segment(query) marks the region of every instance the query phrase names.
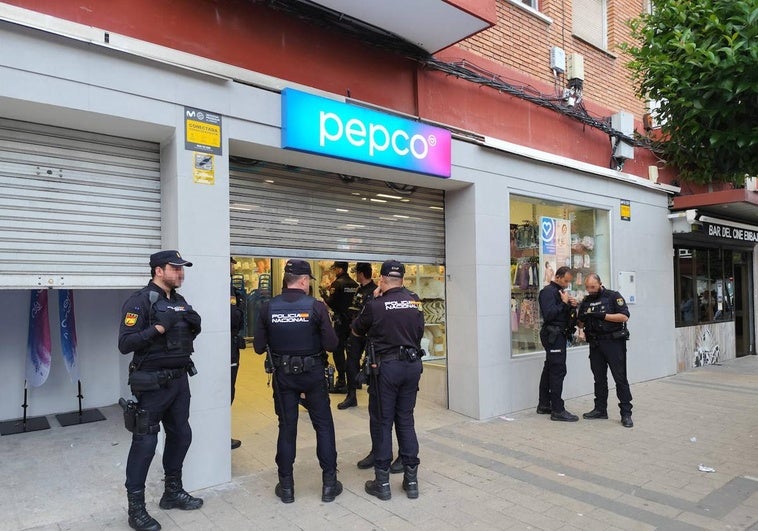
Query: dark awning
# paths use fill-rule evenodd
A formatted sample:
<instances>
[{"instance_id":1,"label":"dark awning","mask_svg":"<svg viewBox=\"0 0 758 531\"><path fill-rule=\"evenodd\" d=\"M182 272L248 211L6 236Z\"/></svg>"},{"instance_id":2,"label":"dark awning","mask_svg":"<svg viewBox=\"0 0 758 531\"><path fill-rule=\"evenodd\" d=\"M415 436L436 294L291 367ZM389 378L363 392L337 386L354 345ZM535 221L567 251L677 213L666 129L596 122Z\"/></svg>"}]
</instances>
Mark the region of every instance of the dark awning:
<instances>
[{"instance_id":1,"label":"dark awning","mask_svg":"<svg viewBox=\"0 0 758 531\"><path fill-rule=\"evenodd\" d=\"M672 211L679 211L691 209L696 209L702 215L709 215L714 217L723 218L752 225L758 225L758 191L743 188L730 190L678 196L674 197L671 208Z\"/></svg>"}]
</instances>

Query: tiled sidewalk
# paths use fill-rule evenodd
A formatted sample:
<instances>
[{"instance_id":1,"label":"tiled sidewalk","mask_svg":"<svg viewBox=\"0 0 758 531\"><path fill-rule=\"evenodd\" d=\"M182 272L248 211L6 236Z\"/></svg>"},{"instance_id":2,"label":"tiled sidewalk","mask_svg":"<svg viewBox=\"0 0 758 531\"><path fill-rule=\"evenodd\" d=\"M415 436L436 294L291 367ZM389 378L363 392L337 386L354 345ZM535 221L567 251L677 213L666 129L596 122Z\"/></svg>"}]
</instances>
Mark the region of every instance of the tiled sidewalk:
<instances>
[{"instance_id":1,"label":"tiled sidewalk","mask_svg":"<svg viewBox=\"0 0 758 531\"><path fill-rule=\"evenodd\" d=\"M194 493L206 499L201 511L163 511L156 506L161 490L160 462L154 461L149 478L148 510L167 529L195 530L228 529L477 529L612 530L758 529L758 357L746 357L722 365L697 369L672 377L633 385L635 428L623 429L614 410L609 420L556 423L530 410L486 421L474 421L420 400L416 416L421 448L420 499L408 500L400 489L401 475L392 476L393 499L384 503L364 493L363 486L371 472L358 470L354 463L368 452L366 396L360 396L361 407L338 412L335 405L342 397L332 396L344 493L330 504L320 502L320 473L315 457L315 438L307 416L301 417L296 468L296 503L284 505L273 495L277 472L274 465L276 426L268 390L257 376L234 404L233 435L243 440L243 446L233 454L233 482ZM119 410L114 406L104 409L108 421L0 438L0 529L70 530L127 529L123 474L130 437L119 425ZM592 396L567 401L567 408L577 413L592 409ZM699 471L700 463L715 469L713 473Z\"/></svg>"}]
</instances>

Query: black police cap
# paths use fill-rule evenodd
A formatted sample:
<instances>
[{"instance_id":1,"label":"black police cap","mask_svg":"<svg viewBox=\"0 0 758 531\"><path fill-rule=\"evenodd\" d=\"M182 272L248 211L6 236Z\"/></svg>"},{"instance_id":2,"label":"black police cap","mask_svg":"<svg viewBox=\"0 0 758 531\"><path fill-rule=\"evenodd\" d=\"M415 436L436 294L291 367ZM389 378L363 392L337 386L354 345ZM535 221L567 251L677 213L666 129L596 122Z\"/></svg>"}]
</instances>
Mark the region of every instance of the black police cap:
<instances>
[{"instance_id":1,"label":"black police cap","mask_svg":"<svg viewBox=\"0 0 758 531\"><path fill-rule=\"evenodd\" d=\"M192 263L182 258L178 250L163 250L150 255L150 268L158 267L162 267L168 264L175 266L181 266L192 267Z\"/></svg>"}]
</instances>

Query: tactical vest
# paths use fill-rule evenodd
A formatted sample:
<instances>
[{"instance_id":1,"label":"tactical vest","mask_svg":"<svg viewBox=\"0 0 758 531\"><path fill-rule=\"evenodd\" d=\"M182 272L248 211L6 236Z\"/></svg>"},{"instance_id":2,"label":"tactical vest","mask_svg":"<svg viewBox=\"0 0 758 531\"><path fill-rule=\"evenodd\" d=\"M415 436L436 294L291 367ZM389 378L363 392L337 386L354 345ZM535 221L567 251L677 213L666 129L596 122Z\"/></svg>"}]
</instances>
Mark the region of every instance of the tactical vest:
<instances>
[{"instance_id":1,"label":"tactical vest","mask_svg":"<svg viewBox=\"0 0 758 531\"><path fill-rule=\"evenodd\" d=\"M605 313L614 313L614 300L620 296L615 292L605 289L596 297L587 296L587 312L591 312L596 313L600 312ZM585 332L588 337L599 336L623 330L625 327L624 323L619 323L596 319L585 319Z\"/></svg>"},{"instance_id":2,"label":"tactical vest","mask_svg":"<svg viewBox=\"0 0 758 531\"><path fill-rule=\"evenodd\" d=\"M151 360L163 358L168 358L189 357L194 350L192 333L189 324L183 319L181 319L165 332L154 340L148 352ZM182 301L173 301L161 298L153 305L151 322L154 323L158 322L155 316L160 312L172 312L185 313L186 302Z\"/></svg>"},{"instance_id":3,"label":"tactical vest","mask_svg":"<svg viewBox=\"0 0 758 531\"><path fill-rule=\"evenodd\" d=\"M288 302L281 295L271 300L269 304L268 326L268 342L272 352L281 355L312 355L320 352L322 348L319 328L314 324L315 304L316 300L309 296L304 296L293 302Z\"/></svg>"}]
</instances>

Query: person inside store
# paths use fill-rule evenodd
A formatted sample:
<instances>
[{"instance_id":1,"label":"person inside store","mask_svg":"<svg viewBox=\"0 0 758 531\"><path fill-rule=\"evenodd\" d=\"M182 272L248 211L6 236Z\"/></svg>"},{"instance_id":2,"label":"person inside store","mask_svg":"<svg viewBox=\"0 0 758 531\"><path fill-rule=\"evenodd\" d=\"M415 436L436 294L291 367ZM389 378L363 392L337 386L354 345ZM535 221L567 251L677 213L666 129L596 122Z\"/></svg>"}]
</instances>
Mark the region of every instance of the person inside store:
<instances>
[{"instance_id":1,"label":"person inside store","mask_svg":"<svg viewBox=\"0 0 758 531\"><path fill-rule=\"evenodd\" d=\"M326 366L326 351L334 349L339 341L332 326L326 305L309 295L310 282L313 277L310 265L306 260L289 259L284 266L284 288L281 294L264 303L255 326L253 346L257 354L266 354L273 374L272 378L274 406L279 422L276 459L279 480L274 493L285 503L294 503L294 488L293 467L295 461L299 403L302 393L307 403L307 410L316 434L316 452L322 472L322 502L332 502L342 491L342 484L337 479L337 456L334 425L324 371Z\"/></svg>"},{"instance_id":2,"label":"person inside store","mask_svg":"<svg viewBox=\"0 0 758 531\"><path fill-rule=\"evenodd\" d=\"M538 301L543 322L540 332L540 340L547 353L539 384L538 414L549 414L552 421L577 422L579 418L565 409L562 397L563 382L566 374L566 355L567 341L573 334L572 313L578 305L577 300L569 295L567 289L574 278L569 266L561 266L555 272L553 280L539 292Z\"/></svg>"},{"instance_id":3,"label":"person inside store","mask_svg":"<svg viewBox=\"0 0 758 531\"><path fill-rule=\"evenodd\" d=\"M233 403L235 396L235 389L240 360L240 349L245 349L245 340L242 333L245 321L246 296L243 290L235 286L234 282L230 282L230 294L231 354L231 403ZM231 438L231 449L235 449L241 447L241 441L237 439ZM238 262L232 257L230 257L230 277L234 272L233 266Z\"/></svg>"},{"instance_id":4,"label":"person inside store","mask_svg":"<svg viewBox=\"0 0 758 531\"><path fill-rule=\"evenodd\" d=\"M607 419L608 382L607 375L609 367L616 385L616 392L619 404L622 427L633 428L632 413L632 397L627 377L626 363L627 343L629 336L626 324L631 314L623 297L619 292L607 289L602 284L600 277L595 273L589 273L584 281L587 294L578 308L578 326L583 329L590 347L589 359L594 379L594 409L582 416L586 419Z\"/></svg>"},{"instance_id":5,"label":"person inside store","mask_svg":"<svg viewBox=\"0 0 758 531\"><path fill-rule=\"evenodd\" d=\"M138 404L125 410L125 420L130 419L127 427L133 434L126 467L126 486L128 502L128 524L134 529L142 531L155 531L161 529L160 524L146 511L145 496L145 484L148 470L154 455L161 422L165 431L165 443L163 451L163 466L165 474L164 492L159 503L161 509L199 510L204 500L192 496L183 489L182 480L183 463L193 437L189 422L190 392L188 377L197 373L190 357L194 349L193 342L201 330L201 317L176 290L182 286L186 268L193 265L174 250L163 250L150 256L151 281L145 287L131 295L123 306L118 342L118 348L122 354L134 353L129 368L129 384Z\"/></svg>"},{"instance_id":6,"label":"person inside store","mask_svg":"<svg viewBox=\"0 0 758 531\"><path fill-rule=\"evenodd\" d=\"M406 267L398 261L388 260L381 265L377 297L366 304L363 310L351 325L353 333L360 337L367 337L374 367L369 384L369 417L375 478L365 483L365 492L382 500L388 500L392 497L389 478L392 455L392 429L394 424L398 440L399 452L404 468L402 487L408 498L414 499L419 496L417 473L419 462L419 446L414 424L414 411L420 378L423 369L421 359L423 355L420 345L424 330L424 318L419 297L402 285Z\"/></svg>"},{"instance_id":7,"label":"person inside store","mask_svg":"<svg viewBox=\"0 0 758 531\"><path fill-rule=\"evenodd\" d=\"M365 348L366 338L350 334L347 339L346 347L347 355L346 361L347 393L346 397L337 407L341 410L357 406L357 397L356 392L361 386L358 380L361 359ZM348 309L348 324L352 322L360 313L365 304L372 298L377 286L372 279L373 273L371 263L359 262L353 270L356 276L356 280L359 286Z\"/></svg>"},{"instance_id":8,"label":"person inside store","mask_svg":"<svg viewBox=\"0 0 758 531\"><path fill-rule=\"evenodd\" d=\"M335 368L337 372L333 392L338 393L343 393L347 392L346 371L346 345L350 332L349 310L353 297L357 291L358 285L348 274L348 263L343 261L335 261L331 267L336 277L329 287L322 296L333 313L334 326L339 342L337 346L332 352Z\"/></svg>"}]
</instances>

